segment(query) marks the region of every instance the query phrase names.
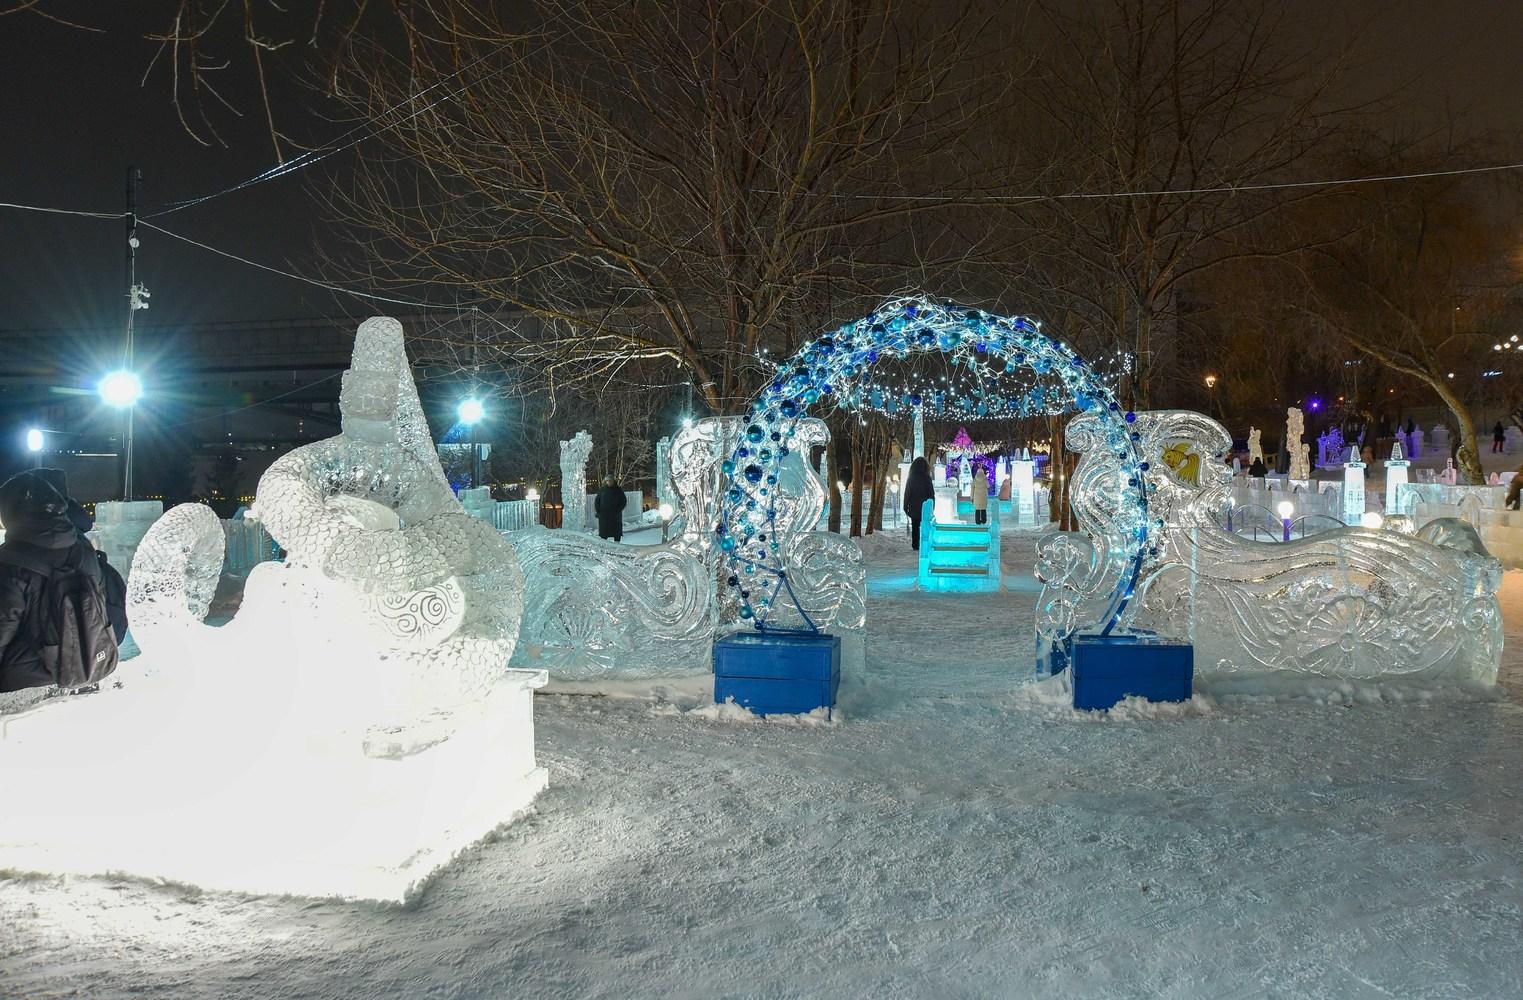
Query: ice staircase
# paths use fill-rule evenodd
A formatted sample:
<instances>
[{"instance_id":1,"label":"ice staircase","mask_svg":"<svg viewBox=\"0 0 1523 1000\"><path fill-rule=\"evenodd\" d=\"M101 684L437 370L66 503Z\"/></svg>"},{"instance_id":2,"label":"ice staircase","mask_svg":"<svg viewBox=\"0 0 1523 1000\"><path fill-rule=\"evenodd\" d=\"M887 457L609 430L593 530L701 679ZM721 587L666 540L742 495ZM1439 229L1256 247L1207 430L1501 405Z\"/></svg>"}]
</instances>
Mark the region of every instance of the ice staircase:
<instances>
[{"instance_id":1,"label":"ice staircase","mask_svg":"<svg viewBox=\"0 0 1523 1000\"><path fill-rule=\"evenodd\" d=\"M923 508L917 589L936 592L997 592L1000 588L1000 543L998 501L990 501L988 522L981 525L959 519L943 505L939 513L935 501L929 499Z\"/></svg>"}]
</instances>

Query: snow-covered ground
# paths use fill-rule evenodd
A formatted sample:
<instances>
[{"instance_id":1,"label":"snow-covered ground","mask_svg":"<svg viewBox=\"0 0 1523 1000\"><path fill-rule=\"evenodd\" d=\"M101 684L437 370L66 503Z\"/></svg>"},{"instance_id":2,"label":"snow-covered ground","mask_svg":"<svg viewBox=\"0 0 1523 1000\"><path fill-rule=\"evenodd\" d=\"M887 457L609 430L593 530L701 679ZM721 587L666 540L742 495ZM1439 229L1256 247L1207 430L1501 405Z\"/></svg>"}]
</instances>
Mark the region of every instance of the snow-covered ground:
<instances>
[{"instance_id":1,"label":"snow-covered ground","mask_svg":"<svg viewBox=\"0 0 1523 1000\"><path fill-rule=\"evenodd\" d=\"M0 878L0 996L197 998L868 997L1523 997L1523 573L1508 574L1503 598L1509 640L1502 699L1337 705L1322 702L1222 703L1207 698L1154 718L1082 718L1035 695L1028 683L1035 585L1018 574L1009 593L983 596L919 595L902 533L869 539L870 630L865 675L847 679L839 722L754 722L674 689L658 700L557 696L538 699L539 748L552 780L532 816L447 869L411 908L227 896L119 880ZM1030 566L1030 540L1005 539L1011 570Z\"/></svg>"}]
</instances>

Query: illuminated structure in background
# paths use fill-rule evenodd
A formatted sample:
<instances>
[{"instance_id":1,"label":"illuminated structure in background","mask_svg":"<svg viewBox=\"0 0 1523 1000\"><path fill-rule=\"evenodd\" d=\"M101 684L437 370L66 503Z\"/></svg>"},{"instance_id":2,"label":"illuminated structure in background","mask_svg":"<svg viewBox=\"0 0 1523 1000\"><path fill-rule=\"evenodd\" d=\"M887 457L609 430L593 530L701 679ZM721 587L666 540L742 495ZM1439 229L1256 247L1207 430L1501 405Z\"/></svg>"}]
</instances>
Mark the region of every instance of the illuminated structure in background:
<instances>
[{"instance_id":1,"label":"illuminated structure in background","mask_svg":"<svg viewBox=\"0 0 1523 1000\"><path fill-rule=\"evenodd\" d=\"M713 533L730 569L725 583L743 618L760 630L820 630L807 601L798 591L796 566L778 533L780 469L798 446L797 431L809 408L825 402L849 408L865 404L884 411L910 413L927 402L922 391L891 399L870 380L873 367L881 360L938 352L953 355L972 368L969 380L1025 371L1032 380L1019 400L1009 401L1012 413L1083 411L1095 427L1094 445L1107 448L1118 464L1119 474L1087 484L1108 505L1105 518L1089 521L1098 536L1093 546L1104 568L1114 570L1108 595L1096 609L1088 606L1101 577L1093 565L1056 564L1062 558L1052 546L1047 551L1048 586L1038 611L1039 658L1058 663L1066 661L1066 642L1078 631L1092 628L1107 634L1119 624L1147 560L1156 551L1151 535L1158 522L1149 514L1145 463L1131 425L1135 417L1121 408L1106 380L1066 345L1043 334L1036 320L996 315L974 308L915 297L890 300L866 317L815 338L780 367L744 417L742 435L722 469L727 480Z\"/></svg>"},{"instance_id":2,"label":"illuminated structure in background","mask_svg":"<svg viewBox=\"0 0 1523 1000\"><path fill-rule=\"evenodd\" d=\"M923 506L918 564L917 588L923 591L949 593L975 593L998 592L1001 582L1000 541L1000 511L998 501L989 503L988 520L982 524L971 523L956 517L939 518L936 500L927 500Z\"/></svg>"},{"instance_id":3,"label":"illuminated structure in background","mask_svg":"<svg viewBox=\"0 0 1523 1000\"><path fill-rule=\"evenodd\" d=\"M1400 491L1408 482L1410 462L1404 456L1401 443L1398 439L1393 443L1390 458L1385 462L1386 472L1384 502L1386 515L1403 513L1400 504Z\"/></svg>"},{"instance_id":4,"label":"illuminated structure in background","mask_svg":"<svg viewBox=\"0 0 1523 1000\"><path fill-rule=\"evenodd\" d=\"M284 563L262 562L250 573L238 615L219 629L202 624L219 579L224 543L221 525L208 507L182 504L161 518L145 537L129 581L129 613L143 653L118 689L59 702L9 724L0 760L8 807L0 814L0 868L84 874L125 873L235 891L389 900L404 900L441 865L527 808L547 779L534 757L532 690L544 682L543 672L508 670L521 614L523 580L511 544L455 502L436 457L403 351L401 324L377 317L361 325L341 393L343 433L285 454L261 479L254 511L288 554Z\"/></svg>"},{"instance_id":5,"label":"illuminated structure in background","mask_svg":"<svg viewBox=\"0 0 1523 1000\"><path fill-rule=\"evenodd\" d=\"M1307 680L1396 682L1428 687L1495 683L1502 647L1501 617L1496 595L1502 571L1465 523L1441 518L1413 535L1387 528L1345 527L1286 542L1257 542L1221 529L1223 511L1230 503L1230 471L1219 462L1205 462L1197 485L1155 465L1151 508L1165 523L1156 540L1161 550L1128 610L1127 625L1190 638L1196 649L1196 675L1217 690L1262 690L1279 682ZM1177 443L1187 443L1201 455L1221 454L1230 446L1230 436L1216 421L1186 410L1138 413L1141 447L1152 462ZM1118 462L1086 416L1069 425L1068 440L1083 456L1075 476L1075 510L1083 522L1102 521L1110 515L1103 496L1089 485L1121 475Z\"/></svg>"}]
</instances>

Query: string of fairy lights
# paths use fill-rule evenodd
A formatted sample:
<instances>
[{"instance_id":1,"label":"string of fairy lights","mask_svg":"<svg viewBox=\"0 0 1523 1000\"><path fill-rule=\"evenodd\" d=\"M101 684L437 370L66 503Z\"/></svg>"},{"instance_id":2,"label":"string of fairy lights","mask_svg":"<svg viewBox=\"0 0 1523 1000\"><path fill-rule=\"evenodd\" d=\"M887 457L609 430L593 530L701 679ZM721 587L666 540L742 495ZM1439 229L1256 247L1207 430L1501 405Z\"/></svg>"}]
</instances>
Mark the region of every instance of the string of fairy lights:
<instances>
[{"instance_id":1,"label":"string of fairy lights","mask_svg":"<svg viewBox=\"0 0 1523 1000\"><path fill-rule=\"evenodd\" d=\"M913 296L889 300L867 317L821 335L772 369L770 382L746 412L741 440L720 468L728 483L722 495L714 533L730 569L726 582L739 598L741 616L760 630L789 630L775 625L774 617L791 605L808 633L820 631L795 593L778 534L778 483L800 422L812 407L870 408L909 413L929 404L947 406L972 397L949 375L944 390L925 385L882 385L874 376L878 363L940 353L976 383L981 370L1015 376L1010 385L1027 385L1024 396L1001 396L997 405L1012 412L1086 412L1095 416L1121 470L1116 480L1116 516L1107 529L1113 547L1126 555L1129 567L1114 592L1102 626L1106 633L1115 626L1131 596L1158 524L1148 510L1147 462L1143 459L1134 414L1121 408L1111 382L1067 345L1042 333L1040 322L1022 316L1001 316L953 303Z\"/></svg>"},{"instance_id":2,"label":"string of fairy lights","mask_svg":"<svg viewBox=\"0 0 1523 1000\"><path fill-rule=\"evenodd\" d=\"M928 420L1004 420L1059 415L1072 411L1072 395L1053 373L1038 374L1017 361L990 352L988 342L960 343L947 354L931 355L940 365L908 365L876 364L863 373L860 380L833 398L836 406L858 412L872 412L893 418L911 416L917 410ZM1090 362L1091 369L1114 391L1122 378L1132 370L1133 356L1121 349ZM780 366L763 351L756 356L766 370L775 373Z\"/></svg>"}]
</instances>

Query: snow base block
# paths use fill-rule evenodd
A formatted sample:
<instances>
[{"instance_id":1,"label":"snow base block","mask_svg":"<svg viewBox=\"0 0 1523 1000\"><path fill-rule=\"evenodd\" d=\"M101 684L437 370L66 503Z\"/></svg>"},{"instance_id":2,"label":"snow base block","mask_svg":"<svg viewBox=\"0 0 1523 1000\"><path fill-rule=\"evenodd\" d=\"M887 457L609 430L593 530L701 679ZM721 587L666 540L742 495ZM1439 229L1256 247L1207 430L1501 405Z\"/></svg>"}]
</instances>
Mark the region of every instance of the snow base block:
<instances>
[{"instance_id":1,"label":"snow base block","mask_svg":"<svg viewBox=\"0 0 1523 1000\"><path fill-rule=\"evenodd\" d=\"M251 720L234 705L214 718L190 718L200 706L179 687L152 691L144 680L79 698L65 697L0 725L0 784L7 800L0 812L0 872L144 878L237 893L407 903L445 864L525 813L548 779L534 758L533 689L546 682L541 671L511 671L482 701L463 706L448 719L440 741L423 747L378 745L366 754L347 736L327 742L290 738L268 714Z\"/></svg>"},{"instance_id":2,"label":"snow base block","mask_svg":"<svg viewBox=\"0 0 1523 1000\"><path fill-rule=\"evenodd\" d=\"M833 635L760 632L742 632L717 640L714 645L715 701L721 704L730 699L758 715L807 713L822 707L833 709L840 680L841 638Z\"/></svg>"},{"instance_id":3,"label":"snow base block","mask_svg":"<svg viewBox=\"0 0 1523 1000\"><path fill-rule=\"evenodd\" d=\"M1070 651L1074 708L1081 710L1108 710L1126 697L1139 696L1155 702L1186 701L1192 696L1193 668L1193 645L1187 642L1144 635L1114 635L1078 635L1073 638Z\"/></svg>"}]
</instances>

